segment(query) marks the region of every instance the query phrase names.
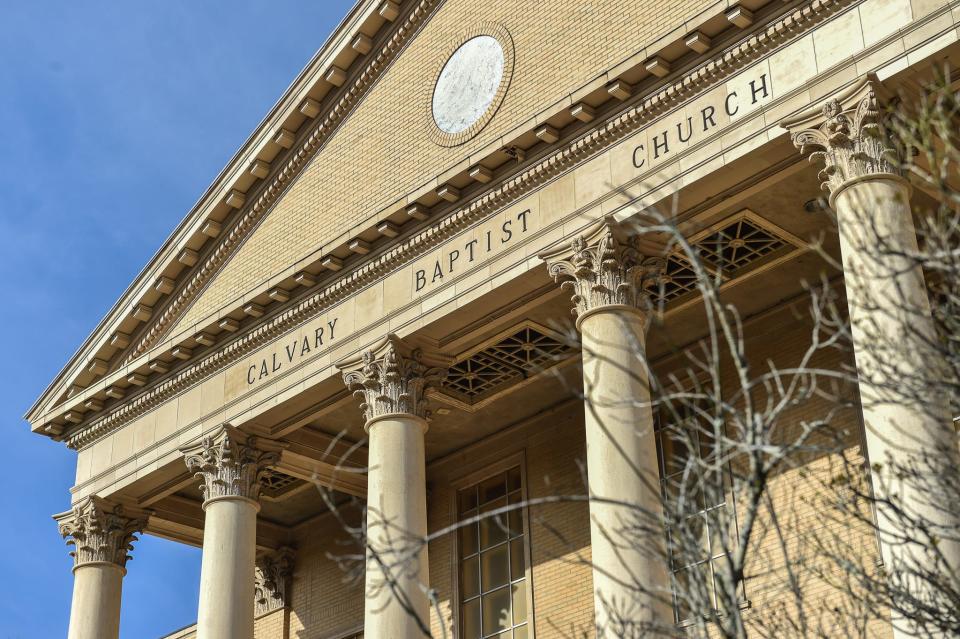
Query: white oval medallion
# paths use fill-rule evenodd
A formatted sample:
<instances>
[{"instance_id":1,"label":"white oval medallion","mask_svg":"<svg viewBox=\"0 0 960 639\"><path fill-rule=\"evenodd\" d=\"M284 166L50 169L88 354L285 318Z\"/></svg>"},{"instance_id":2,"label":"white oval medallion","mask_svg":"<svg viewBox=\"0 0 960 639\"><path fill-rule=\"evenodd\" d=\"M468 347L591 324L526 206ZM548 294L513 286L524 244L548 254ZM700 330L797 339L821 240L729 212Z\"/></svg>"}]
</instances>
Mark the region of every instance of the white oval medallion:
<instances>
[{"instance_id":1,"label":"white oval medallion","mask_svg":"<svg viewBox=\"0 0 960 639\"><path fill-rule=\"evenodd\" d=\"M453 53L441 71L434 90L432 105L433 117L438 128L446 134L458 134L468 129L484 115L494 100L503 77L505 56L500 43L493 36L481 35L468 40Z\"/></svg>"}]
</instances>

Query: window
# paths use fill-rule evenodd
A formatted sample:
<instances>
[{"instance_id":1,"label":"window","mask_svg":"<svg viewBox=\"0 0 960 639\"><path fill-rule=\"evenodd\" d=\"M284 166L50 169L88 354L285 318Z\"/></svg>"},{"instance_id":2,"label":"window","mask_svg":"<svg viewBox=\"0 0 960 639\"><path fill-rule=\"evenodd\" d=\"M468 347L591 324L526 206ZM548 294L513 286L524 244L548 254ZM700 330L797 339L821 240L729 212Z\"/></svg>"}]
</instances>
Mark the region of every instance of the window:
<instances>
[{"instance_id":1,"label":"window","mask_svg":"<svg viewBox=\"0 0 960 639\"><path fill-rule=\"evenodd\" d=\"M461 639L528 639L528 630L525 530L523 506L488 518L483 515L511 505L523 503L521 471L519 465L458 492L458 521L480 520L462 526L459 531L460 635Z\"/></svg>"},{"instance_id":2,"label":"window","mask_svg":"<svg viewBox=\"0 0 960 639\"><path fill-rule=\"evenodd\" d=\"M731 490L730 466L716 461L716 449L711 420L701 419L699 407L685 406L660 411L657 427L657 441L672 579L675 619L679 623L690 620L695 611L691 608L709 605L711 609L700 611L703 615L715 613L720 607L715 588L719 563L726 555L719 532L725 528L730 530L730 539L736 539L737 525Z\"/></svg>"}]
</instances>

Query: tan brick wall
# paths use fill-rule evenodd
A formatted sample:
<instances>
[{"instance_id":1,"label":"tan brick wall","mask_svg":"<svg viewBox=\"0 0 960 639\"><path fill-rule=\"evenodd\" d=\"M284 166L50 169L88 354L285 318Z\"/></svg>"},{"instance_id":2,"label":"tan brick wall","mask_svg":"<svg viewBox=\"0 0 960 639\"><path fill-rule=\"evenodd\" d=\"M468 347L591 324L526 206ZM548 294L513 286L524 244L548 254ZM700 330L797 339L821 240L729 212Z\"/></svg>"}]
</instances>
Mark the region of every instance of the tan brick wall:
<instances>
[{"instance_id":1,"label":"tan brick wall","mask_svg":"<svg viewBox=\"0 0 960 639\"><path fill-rule=\"evenodd\" d=\"M474 0L447 0L305 171L175 328L189 326L315 250L322 242L340 235L378 210L419 187L563 97L698 12L704 4L695 0L677 0L666 4L655 0L613 1L587 3L576 0L500 0L491 3ZM485 22L505 25L515 43L515 69L511 85L497 114L478 136L458 147L441 147L428 138L429 108L434 79L459 36Z\"/></svg>"},{"instance_id":2,"label":"tan brick wall","mask_svg":"<svg viewBox=\"0 0 960 639\"><path fill-rule=\"evenodd\" d=\"M527 515L532 568L531 583L537 637L580 636L592 623L592 612L588 507L583 501L532 506ZM574 402L568 410L528 425L491 451L471 453L472 464L463 464L460 477L474 472L476 466L495 462L522 449L526 458L527 498L534 502L537 498L584 494L580 465L585 457L582 409ZM453 584L457 578L453 536L447 536L430 545L430 585L436 589L440 603L440 615L434 614L431 621L435 635L440 636L442 623L452 632L454 624ZM432 485L429 518L430 530L438 530L453 523L455 490L450 483L459 477L454 474L436 480Z\"/></svg>"},{"instance_id":3,"label":"tan brick wall","mask_svg":"<svg viewBox=\"0 0 960 639\"><path fill-rule=\"evenodd\" d=\"M271 612L256 619L254 626L254 635L256 639L287 639L288 615L287 610L281 609Z\"/></svg>"},{"instance_id":4,"label":"tan brick wall","mask_svg":"<svg viewBox=\"0 0 960 639\"><path fill-rule=\"evenodd\" d=\"M828 569L826 579L816 573L827 568L819 545L843 538L861 553L865 562L875 562L879 555L876 538L868 527L848 519L842 521L826 515L832 511L826 501L835 495L825 484L843 467L841 455L811 453L776 473L770 481L769 490L777 517L779 532L765 509L756 528L746 578L745 597L751 604L745 618L758 636L797 636L800 613L788 588L787 561L791 566L805 604L804 613L810 626L805 635L813 635L813 629L823 630L825 636L861 636L862 621L844 613L839 621L832 611L837 608L850 611L856 609L856 602L848 598L828 581L837 575ZM811 440L811 445L836 450L838 438L848 463L862 463L860 418L858 408L838 409L839 403L834 397L857 404L857 390L851 385L833 385L832 380L824 379L819 384L821 391L786 409L777 423L781 441L795 440L802 424L829 417L830 433ZM812 323L808 319L805 305L784 307L749 325L746 330L746 355L752 363L751 374L754 378L770 370L770 363L781 370L799 366L811 340ZM853 365L851 353L836 349L823 349L806 364L811 368L835 371ZM724 376L724 394L731 398L739 389L728 363ZM891 630L875 620L867 628L870 637L891 637ZM758 404L766 398L762 393L754 393Z\"/></svg>"},{"instance_id":5,"label":"tan brick wall","mask_svg":"<svg viewBox=\"0 0 960 639\"><path fill-rule=\"evenodd\" d=\"M339 524L331 517L326 517L303 530L296 540L296 560L290 596L291 606L289 617L289 637L299 639L328 638L348 632L362 624L363 610L363 591L362 584L349 579L337 563L327 555L339 557L358 552L357 547ZM345 514L352 525L359 521L351 509L345 509ZM274 639L273 635L261 637L258 633L257 639Z\"/></svg>"},{"instance_id":6,"label":"tan brick wall","mask_svg":"<svg viewBox=\"0 0 960 639\"><path fill-rule=\"evenodd\" d=\"M431 611L431 631L436 636L443 636L442 626L446 626L449 633L454 624L454 607L451 601L455 581L458 577L453 559L455 550L454 535L447 535L436 540L428 546L431 587L437 592L439 607ZM455 520L454 503L456 491L447 480L438 481L431 477L428 470L428 530L435 531L453 524Z\"/></svg>"},{"instance_id":7,"label":"tan brick wall","mask_svg":"<svg viewBox=\"0 0 960 639\"><path fill-rule=\"evenodd\" d=\"M533 580L535 627L537 638L592 636L593 612L589 519L589 506L584 502L561 502L556 504L533 507L530 514L534 575ZM575 405L567 416L543 422L529 439L527 475L531 499L563 495L582 495L586 493L585 478L581 471L585 466L585 443L582 407Z\"/></svg>"}]
</instances>

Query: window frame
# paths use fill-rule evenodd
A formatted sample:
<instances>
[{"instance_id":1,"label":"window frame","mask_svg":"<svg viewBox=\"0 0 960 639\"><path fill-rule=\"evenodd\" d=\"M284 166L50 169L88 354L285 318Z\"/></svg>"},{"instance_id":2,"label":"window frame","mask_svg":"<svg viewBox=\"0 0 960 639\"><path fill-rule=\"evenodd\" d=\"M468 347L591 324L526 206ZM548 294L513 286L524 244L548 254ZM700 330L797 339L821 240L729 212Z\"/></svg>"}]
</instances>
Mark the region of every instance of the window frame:
<instances>
[{"instance_id":1,"label":"window frame","mask_svg":"<svg viewBox=\"0 0 960 639\"><path fill-rule=\"evenodd\" d=\"M534 639L536 635L535 628L534 589L531 556L531 527L529 522L528 491L525 448L517 452L500 459L486 466L482 469L465 474L451 481L451 486L454 490L450 502L451 513L454 523L459 523L459 495L462 490L475 486L495 476L516 467L520 469L520 499L524 505L520 510L521 520L523 527L522 544L524 552L524 580L526 585L527 627L528 639ZM453 551L451 559L452 581L452 599L451 604L455 638L462 639L462 622L461 555L460 526L453 533Z\"/></svg>"},{"instance_id":2,"label":"window frame","mask_svg":"<svg viewBox=\"0 0 960 639\"><path fill-rule=\"evenodd\" d=\"M710 578L713 578L713 563L724 556L713 553L709 523L705 521L705 537L711 545L707 548L708 556L705 561L675 568L672 553L667 557L670 580L672 607L675 624L681 628L692 625L695 621L693 613L682 618L675 584L678 574L684 571L693 572L700 566L707 566L710 570ZM668 474L667 460L664 453L663 436L665 421L662 407L657 407L654 411L654 430L658 463L658 476L662 499L666 504L669 499L667 481L677 473ZM723 504L708 505L705 501L702 509L697 511L696 516L702 516L718 508L728 508L731 512L736 534L741 534L735 494L732 488L733 479L731 462L727 460L722 471L722 479L725 497ZM745 583L741 583L739 596L741 609L750 607L751 603L747 597ZM702 458L702 449L703 443L698 432L697 437L697 456ZM668 552L671 547L669 531L665 527L664 534ZM726 421L723 426L726 431Z\"/></svg>"}]
</instances>

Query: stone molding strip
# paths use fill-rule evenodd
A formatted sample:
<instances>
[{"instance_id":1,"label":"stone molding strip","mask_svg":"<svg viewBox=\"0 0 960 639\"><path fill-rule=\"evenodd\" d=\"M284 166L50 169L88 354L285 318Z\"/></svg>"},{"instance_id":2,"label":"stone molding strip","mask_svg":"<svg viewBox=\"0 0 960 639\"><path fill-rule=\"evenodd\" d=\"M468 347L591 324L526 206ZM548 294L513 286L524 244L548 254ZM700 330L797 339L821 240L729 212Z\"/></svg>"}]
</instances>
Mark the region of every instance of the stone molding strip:
<instances>
[{"instance_id":1,"label":"stone molding strip","mask_svg":"<svg viewBox=\"0 0 960 639\"><path fill-rule=\"evenodd\" d=\"M358 76L349 89L343 93L327 114L304 139L299 149L289 154L284 166L260 192L225 238L186 282L175 298L169 302L158 319L137 342L126 358L127 363L149 350L166 332L241 244L250 231L269 210L304 167L319 151L330 137L347 118L401 50L412 38L440 0L421 0L374 58Z\"/></svg>"},{"instance_id":2,"label":"stone molding strip","mask_svg":"<svg viewBox=\"0 0 960 639\"><path fill-rule=\"evenodd\" d=\"M385 276L408 261L412 261L483 217L510 204L568 169L621 140L714 83L726 79L761 57L771 49L804 32L850 5L858 0L814 0L727 50L720 58L708 61L591 131L442 220L382 254L292 307L278 313L259 326L121 407L68 436L67 445L71 448L82 448L157 406L212 373L233 363L244 355L333 306L369 284Z\"/></svg>"}]
</instances>

